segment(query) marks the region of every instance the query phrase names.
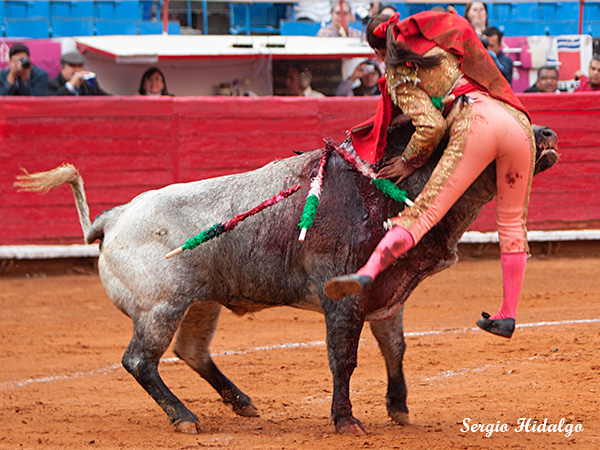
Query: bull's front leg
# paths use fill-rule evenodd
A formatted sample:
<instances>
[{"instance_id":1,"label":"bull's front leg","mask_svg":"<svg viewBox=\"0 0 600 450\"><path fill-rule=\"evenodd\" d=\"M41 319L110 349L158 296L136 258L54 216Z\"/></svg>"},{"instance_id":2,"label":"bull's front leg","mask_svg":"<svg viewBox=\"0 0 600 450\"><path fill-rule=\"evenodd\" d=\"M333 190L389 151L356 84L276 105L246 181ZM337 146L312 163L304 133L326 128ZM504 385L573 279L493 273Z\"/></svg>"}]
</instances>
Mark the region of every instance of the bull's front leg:
<instances>
[{"instance_id":1,"label":"bull's front leg","mask_svg":"<svg viewBox=\"0 0 600 450\"><path fill-rule=\"evenodd\" d=\"M350 378L357 364L357 353L360 336L364 322L363 302L356 296L350 296L341 301L335 302L326 298L322 303L325 316L329 366L333 377L333 395L330 421L334 423L337 432L341 434L354 435L363 435L366 431L364 427L353 415L350 397Z\"/></svg>"},{"instance_id":2,"label":"bull's front leg","mask_svg":"<svg viewBox=\"0 0 600 450\"><path fill-rule=\"evenodd\" d=\"M403 372L403 358L406 347L403 331L403 306L392 317L380 322L370 322L371 329L378 343L385 360L388 376L388 389L386 397L388 414L394 421L402 425L410 423L408 409L406 404L407 394L407 389Z\"/></svg>"}]
</instances>

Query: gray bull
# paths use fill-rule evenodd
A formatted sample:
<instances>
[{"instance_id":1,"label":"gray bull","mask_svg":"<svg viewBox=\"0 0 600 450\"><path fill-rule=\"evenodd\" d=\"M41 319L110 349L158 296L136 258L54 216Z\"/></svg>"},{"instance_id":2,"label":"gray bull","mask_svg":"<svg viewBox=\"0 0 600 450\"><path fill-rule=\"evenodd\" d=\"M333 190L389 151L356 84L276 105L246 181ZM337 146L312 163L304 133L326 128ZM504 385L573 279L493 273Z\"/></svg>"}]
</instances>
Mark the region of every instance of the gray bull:
<instances>
[{"instance_id":1,"label":"gray bull","mask_svg":"<svg viewBox=\"0 0 600 450\"><path fill-rule=\"evenodd\" d=\"M384 196L337 155L331 155L326 166L324 188L314 225L303 244L297 241L299 222L309 185L319 163L319 150L277 161L250 172L167 187L141 194L128 203L103 212L91 225L81 177L71 165L43 173L23 176L17 185L27 190L46 189L70 182L87 244L100 239L99 273L106 291L113 303L133 320L134 334L122 359L123 365L158 403L179 432L196 433L199 429L198 418L172 393L159 376L158 364L177 331L174 352L213 386L238 415L253 416L259 415L249 396L242 392L216 367L208 350L222 305L239 314L285 305L324 313L328 356L333 379L331 417L338 433L362 435L364 427L352 414L348 383L357 363L358 336L367 320L386 361L388 375L387 410L392 419L401 424L409 422L402 362L405 346L403 331L403 303L422 279L456 262L456 244L484 206L496 194L494 167L487 168L438 225L431 230L419 244L386 270L361 296L353 296L341 301L331 301L323 292L323 284L332 276L354 272L363 264L384 234L383 222L402 208ZM298 182L303 186L298 193L240 224L235 230L167 260L164 256L195 234L252 207ZM549 128L537 128L538 153L537 171L546 169L556 162L556 136ZM389 157L400 154L413 130L409 123L390 129ZM436 162L436 157L402 184L413 199L422 188Z\"/></svg>"}]
</instances>

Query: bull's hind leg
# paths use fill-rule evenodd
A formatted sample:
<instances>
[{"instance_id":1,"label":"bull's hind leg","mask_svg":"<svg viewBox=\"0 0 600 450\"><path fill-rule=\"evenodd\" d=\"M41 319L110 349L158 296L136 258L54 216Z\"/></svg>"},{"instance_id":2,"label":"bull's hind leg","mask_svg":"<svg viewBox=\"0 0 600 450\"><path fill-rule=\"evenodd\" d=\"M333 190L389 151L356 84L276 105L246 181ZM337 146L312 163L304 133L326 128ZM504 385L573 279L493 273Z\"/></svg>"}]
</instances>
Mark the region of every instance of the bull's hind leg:
<instances>
[{"instance_id":1,"label":"bull's hind leg","mask_svg":"<svg viewBox=\"0 0 600 450\"><path fill-rule=\"evenodd\" d=\"M122 361L124 367L152 397L165 412L168 416L169 422L175 425L178 431L194 434L198 432L198 418L170 391L161 378L158 371L158 365L161 357L167 349L171 341L185 310L177 311L165 307L165 303L161 303L151 310L140 314L134 319L134 333L129 345L123 356Z\"/></svg>"},{"instance_id":2,"label":"bull's hind leg","mask_svg":"<svg viewBox=\"0 0 600 450\"><path fill-rule=\"evenodd\" d=\"M388 414L395 421L400 424L406 424L410 423L408 409L406 405L407 391L403 370L403 358L406 347L403 331L403 306L391 317L384 321L370 323L371 329L378 342L381 351L385 359L388 376L388 389L386 397Z\"/></svg>"},{"instance_id":3,"label":"bull's hind leg","mask_svg":"<svg viewBox=\"0 0 600 450\"><path fill-rule=\"evenodd\" d=\"M232 405L234 412L242 416L253 417L258 416L258 411L249 397L233 384L215 365L209 353L209 345L214 335L221 306L217 303L198 303L191 307L181 324L177 336L174 350L178 357L185 361L206 380L221 396L225 403Z\"/></svg>"},{"instance_id":4,"label":"bull's hind leg","mask_svg":"<svg viewBox=\"0 0 600 450\"><path fill-rule=\"evenodd\" d=\"M360 421L353 416L350 398L350 378L357 364L357 353L361 330L364 324L363 302L356 296L349 296L345 300L337 302L327 299L322 302L327 328L327 344L329 363L333 378L333 391L331 413L331 421L335 423L336 431L341 434L354 435L361 435L366 432Z\"/></svg>"}]
</instances>

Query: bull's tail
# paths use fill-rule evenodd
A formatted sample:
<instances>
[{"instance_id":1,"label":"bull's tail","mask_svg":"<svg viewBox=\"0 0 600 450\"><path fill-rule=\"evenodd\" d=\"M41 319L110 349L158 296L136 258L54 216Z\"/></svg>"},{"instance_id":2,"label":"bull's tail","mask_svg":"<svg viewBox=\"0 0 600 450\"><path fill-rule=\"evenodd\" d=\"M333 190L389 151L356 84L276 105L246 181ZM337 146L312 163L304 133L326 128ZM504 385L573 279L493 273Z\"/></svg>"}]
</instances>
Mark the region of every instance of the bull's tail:
<instances>
[{"instance_id":1,"label":"bull's tail","mask_svg":"<svg viewBox=\"0 0 600 450\"><path fill-rule=\"evenodd\" d=\"M70 164L64 164L54 169L49 171L30 174L23 168L24 174L16 176L17 180L14 185L20 191L33 191L46 193L53 188L66 184L70 184L75 200L80 222L84 235L86 237L91 225L89 213L89 208L86 197L82 178L76 168Z\"/></svg>"}]
</instances>

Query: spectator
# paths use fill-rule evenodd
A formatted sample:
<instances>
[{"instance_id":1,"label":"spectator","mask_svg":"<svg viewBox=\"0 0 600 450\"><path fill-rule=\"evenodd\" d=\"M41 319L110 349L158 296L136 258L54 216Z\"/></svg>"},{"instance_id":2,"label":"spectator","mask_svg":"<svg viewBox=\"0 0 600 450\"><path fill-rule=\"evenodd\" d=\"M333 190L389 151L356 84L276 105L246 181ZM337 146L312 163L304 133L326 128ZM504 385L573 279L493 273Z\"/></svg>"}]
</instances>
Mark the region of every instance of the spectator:
<instances>
[{"instance_id":1,"label":"spectator","mask_svg":"<svg viewBox=\"0 0 600 450\"><path fill-rule=\"evenodd\" d=\"M476 1L467 4L466 7L464 16L471 24L475 30L477 34L481 37L483 32L488 26L488 17L487 6L481 2Z\"/></svg>"},{"instance_id":2,"label":"spectator","mask_svg":"<svg viewBox=\"0 0 600 450\"><path fill-rule=\"evenodd\" d=\"M513 66L513 61L502 52L502 40L503 34L497 27L487 27L483 32L484 44L488 51L492 52L496 58L494 58L495 61L502 74L510 84L512 84Z\"/></svg>"},{"instance_id":3,"label":"spectator","mask_svg":"<svg viewBox=\"0 0 600 450\"><path fill-rule=\"evenodd\" d=\"M101 89L94 73L83 70L86 61L84 55L76 51L64 54L61 58L61 69L58 75L49 81L48 86L47 95L56 96L81 96L110 95Z\"/></svg>"},{"instance_id":4,"label":"spectator","mask_svg":"<svg viewBox=\"0 0 600 450\"><path fill-rule=\"evenodd\" d=\"M174 96L168 92L164 75L160 69L156 67L151 67L144 72L141 80L139 89L138 91L139 95L152 96Z\"/></svg>"},{"instance_id":5,"label":"spectator","mask_svg":"<svg viewBox=\"0 0 600 450\"><path fill-rule=\"evenodd\" d=\"M288 71L286 79L286 84L288 95L293 96L299 96L320 98L326 96L320 92L313 90L311 86L312 80L312 74L308 69L295 65L291 65Z\"/></svg>"},{"instance_id":6,"label":"spectator","mask_svg":"<svg viewBox=\"0 0 600 450\"><path fill-rule=\"evenodd\" d=\"M31 62L29 49L25 44L19 43L14 43L9 51L9 67L0 72L0 95L15 96L41 96L45 95L48 83L48 73L44 70L36 66Z\"/></svg>"},{"instance_id":7,"label":"spectator","mask_svg":"<svg viewBox=\"0 0 600 450\"><path fill-rule=\"evenodd\" d=\"M325 24L331 20L331 1L327 0L326 1L320 0L301 0L294 3L293 14L294 20L303 21L310 21Z\"/></svg>"},{"instance_id":8,"label":"spectator","mask_svg":"<svg viewBox=\"0 0 600 450\"><path fill-rule=\"evenodd\" d=\"M350 77L342 82L338 87L336 94L338 96L372 96L381 94L378 84L378 81L382 74L377 62L372 60L366 60L359 64L355 69ZM356 87L353 86L357 80L360 80L360 84Z\"/></svg>"},{"instance_id":9,"label":"spectator","mask_svg":"<svg viewBox=\"0 0 600 450\"><path fill-rule=\"evenodd\" d=\"M536 83L523 92L530 93L537 93L541 92L546 93L556 93L560 92L558 89L558 80L559 76L558 69L552 66L546 66L538 69L537 79Z\"/></svg>"},{"instance_id":10,"label":"spectator","mask_svg":"<svg viewBox=\"0 0 600 450\"><path fill-rule=\"evenodd\" d=\"M397 10L395 6L391 4L382 4L378 13L379 14L384 15L388 15L390 16L394 14Z\"/></svg>"},{"instance_id":11,"label":"spectator","mask_svg":"<svg viewBox=\"0 0 600 450\"><path fill-rule=\"evenodd\" d=\"M381 7L381 2L366 2L359 0L346 0L344 1L350 5L352 11L356 17L366 23L372 17L378 14Z\"/></svg>"},{"instance_id":12,"label":"spectator","mask_svg":"<svg viewBox=\"0 0 600 450\"><path fill-rule=\"evenodd\" d=\"M589 78L584 75L581 71L577 71L575 75L575 79L580 81L579 86L573 91L575 92L596 91L600 90L600 53L593 56L588 69Z\"/></svg>"},{"instance_id":13,"label":"spectator","mask_svg":"<svg viewBox=\"0 0 600 450\"><path fill-rule=\"evenodd\" d=\"M323 27L318 31L317 36L324 37L362 37L362 31L349 27L349 24L355 20L354 14L352 12L348 3L344 2L343 5L336 1L331 10L331 23Z\"/></svg>"}]
</instances>

